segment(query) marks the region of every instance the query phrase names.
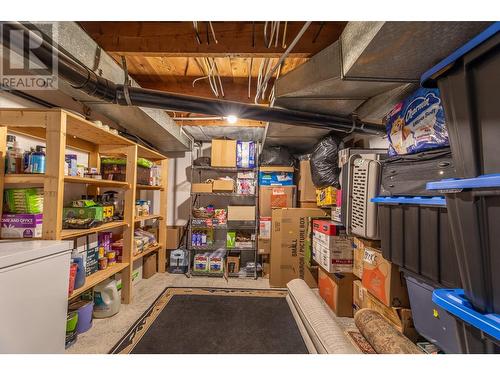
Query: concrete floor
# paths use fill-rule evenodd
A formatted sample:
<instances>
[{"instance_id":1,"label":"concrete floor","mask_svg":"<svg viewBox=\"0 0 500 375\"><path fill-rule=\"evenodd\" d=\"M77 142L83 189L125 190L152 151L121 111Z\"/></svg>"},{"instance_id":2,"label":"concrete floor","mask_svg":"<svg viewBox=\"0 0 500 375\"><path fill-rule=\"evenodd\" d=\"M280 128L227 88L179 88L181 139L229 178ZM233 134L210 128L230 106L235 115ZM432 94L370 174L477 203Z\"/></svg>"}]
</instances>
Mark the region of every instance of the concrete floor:
<instances>
[{"instance_id":1,"label":"concrete floor","mask_svg":"<svg viewBox=\"0 0 500 375\"><path fill-rule=\"evenodd\" d=\"M104 319L94 319L92 328L85 333L78 336L77 342L66 351L67 354L107 354L125 333L140 317L143 313L167 287L218 287L266 289L270 288L268 279L260 278L256 280L244 278L232 278L228 279L209 277L194 277L188 278L184 275L175 275L167 273L157 274L150 278L141 280L134 288L133 304L122 305L119 313L112 317ZM319 292L314 290L331 315L344 330L357 330L353 318L338 318L323 300L319 296Z\"/></svg>"},{"instance_id":2,"label":"concrete floor","mask_svg":"<svg viewBox=\"0 0 500 375\"><path fill-rule=\"evenodd\" d=\"M206 277L194 277L188 278L184 275L175 275L167 273L157 274L150 278L141 280L134 288L133 303L128 305L122 305L119 313L112 317L104 319L95 319L93 322L93 327L85 333L78 336L77 342L66 351L67 354L106 354L124 334L140 317L143 313L167 287L220 287L264 289L269 288L269 283L268 279L263 279L231 278L227 280L222 278Z\"/></svg>"}]
</instances>

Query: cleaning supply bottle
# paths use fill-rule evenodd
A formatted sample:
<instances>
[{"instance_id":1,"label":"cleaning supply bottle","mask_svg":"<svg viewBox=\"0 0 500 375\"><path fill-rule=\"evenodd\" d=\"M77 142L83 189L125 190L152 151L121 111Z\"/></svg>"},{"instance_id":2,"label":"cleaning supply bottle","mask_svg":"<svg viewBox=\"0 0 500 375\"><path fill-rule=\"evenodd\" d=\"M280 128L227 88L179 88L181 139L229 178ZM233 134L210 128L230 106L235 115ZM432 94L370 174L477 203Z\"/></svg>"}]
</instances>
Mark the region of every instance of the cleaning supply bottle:
<instances>
[{"instance_id":1,"label":"cleaning supply bottle","mask_svg":"<svg viewBox=\"0 0 500 375\"><path fill-rule=\"evenodd\" d=\"M31 173L37 174L41 174L45 173L45 147L38 145L36 147L36 151L31 154L30 163L30 169Z\"/></svg>"},{"instance_id":2,"label":"cleaning supply bottle","mask_svg":"<svg viewBox=\"0 0 500 375\"><path fill-rule=\"evenodd\" d=\"M118 293L117 287L116 280L112 279L109 279L102 282L94 287L94 305L93 318L105 318L110 317L118 313L120 309L121 303L120 297Z\"/></svg>"},{"instance_id":3,"label":"cleaning supply bottle","mask_svg":"<svg viewBox=\"0 0 500 375\"><path fill-rule=\"evenodd\" d=\"M75 289L77 289L81 287L85 284L86 277L85 266L83 256L79 255L75 255L77 256L72 256L72 261L78 266L75 281Z\"/></svg>"}]
</instances>

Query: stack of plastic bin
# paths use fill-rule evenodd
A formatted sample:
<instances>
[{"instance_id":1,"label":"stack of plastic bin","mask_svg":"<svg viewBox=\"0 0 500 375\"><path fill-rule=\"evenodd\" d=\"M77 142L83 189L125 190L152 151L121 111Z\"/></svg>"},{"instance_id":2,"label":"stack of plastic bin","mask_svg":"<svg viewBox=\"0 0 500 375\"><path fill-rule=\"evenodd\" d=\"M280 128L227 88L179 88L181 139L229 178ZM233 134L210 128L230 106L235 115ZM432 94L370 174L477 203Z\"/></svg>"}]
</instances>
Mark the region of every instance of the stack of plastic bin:
<instances>
[{"instance_id":1,"label":"stack of plastic bin","mask_svg":"<svg viewBox=\"0 0 500 375\"><path fill-rule=\"evenodd\" d=\"M415 328L421 335L447 353L456 354L465 353L458 332L458 326L454 318L432 301L433 290L441 288L457 288L461 286L456 257L450 232L446 202L443 197L420 197L395 196L391 197L377 197L371 200L378 205L378 216L383 257L401 267L406 279Z\"/></svg>"},{"instance_id":2,"label":"stack of plastic bin","mask_svg":"<svg viewBox=\"0 0 500 375\"><path fill-rule=\"evenodd\" d=\"M428 183L427 188L445 193L451 228L462 283L464 291L433 292L438 302L454 316L469 334L463 336L467 350L471 352L500 352L499 338L484 330L485 326L478 323L482 319L469 317L478 313L491 324L495 333L500 330L500 253L500 162L499 142L500 138L500 23L496 22L480 34L422 76L422 85L426 87L439 87L444 108L454 162L459 176L464 178ZM467 300L457 307L451 301L459 300L458 296ZM457 314L466 310L467 314Z\"/></svg>"}]
</instances>

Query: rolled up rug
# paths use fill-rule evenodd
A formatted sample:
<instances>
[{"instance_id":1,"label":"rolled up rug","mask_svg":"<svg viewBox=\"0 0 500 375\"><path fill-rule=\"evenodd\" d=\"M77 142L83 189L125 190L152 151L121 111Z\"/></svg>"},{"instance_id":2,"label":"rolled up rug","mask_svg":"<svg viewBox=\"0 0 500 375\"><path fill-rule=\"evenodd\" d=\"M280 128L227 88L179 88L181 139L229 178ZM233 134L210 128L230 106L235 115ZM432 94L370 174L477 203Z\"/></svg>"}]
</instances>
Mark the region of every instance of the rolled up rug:
<instances>
[{"instance_id":1,"label":"rolled up rug","mask_svg":"<svg viewBox=\"0 0 500 375\"><path fill-rule=\"evenodd\" d=\"M375 350L378 354L423 354L423 352L405 336L401 333L379 313L373 310L364 308L358 311L354 317L354 321L360 332Z\"/></svg>"}]
</instances>

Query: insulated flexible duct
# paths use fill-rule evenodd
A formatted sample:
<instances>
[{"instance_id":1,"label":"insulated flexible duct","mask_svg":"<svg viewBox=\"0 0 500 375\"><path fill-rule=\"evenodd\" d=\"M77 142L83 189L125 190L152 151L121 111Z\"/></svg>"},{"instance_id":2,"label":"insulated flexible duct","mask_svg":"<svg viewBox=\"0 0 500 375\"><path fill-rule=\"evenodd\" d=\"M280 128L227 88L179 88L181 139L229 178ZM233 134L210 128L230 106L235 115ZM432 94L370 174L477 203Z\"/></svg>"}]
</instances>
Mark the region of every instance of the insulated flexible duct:
<instances>
[{"instance_id":1,"label":"insulated flexible duct","mask_svg":"<svg viewBox=\"0 0 500 375\"><path fill-rule=\"evenodd\" d=\"M58 65L58 75L74 87L94 97L104 101L125 106L131 105L175 111L198 113L207 115L224 116L231 114L243 119L325 128L348 133L355 132L374 134L381 134L383 129L375 124L366 124L353 119L337 116L324 115L307 112L268 107L230 101L197 97L135 87L130 87L115 83L97 75L91 70L56 48L48 42L19 22L1 22L3 33L3 44L9 46L13 44L20 46L36 43L40 47L31 51L40 61L48 65L56 57ZM9 33L16 30L21 33Z\"/></svg>"}]
</instances>

